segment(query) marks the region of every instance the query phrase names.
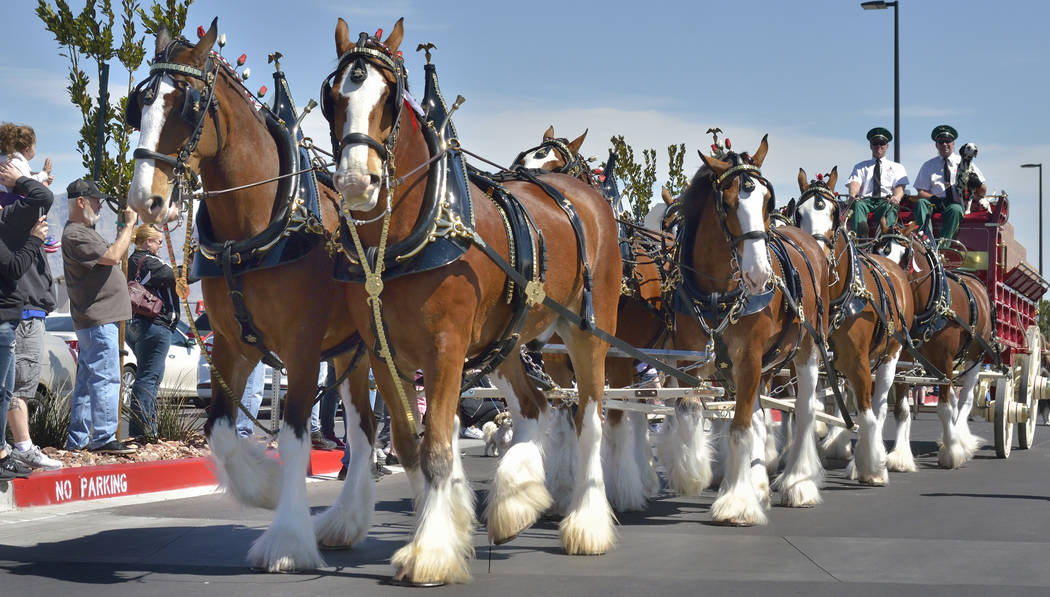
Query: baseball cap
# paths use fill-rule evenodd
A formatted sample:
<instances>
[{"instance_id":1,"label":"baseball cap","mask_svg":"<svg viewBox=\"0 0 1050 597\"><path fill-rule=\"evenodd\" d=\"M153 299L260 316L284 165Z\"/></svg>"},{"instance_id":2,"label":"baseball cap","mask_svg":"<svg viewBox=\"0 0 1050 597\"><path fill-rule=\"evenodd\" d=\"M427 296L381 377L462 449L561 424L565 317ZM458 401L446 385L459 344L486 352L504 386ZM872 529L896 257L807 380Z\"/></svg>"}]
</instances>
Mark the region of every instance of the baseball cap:
<instances>
[{"instance_id":1,"label":"baseball cap","mask_svg":"<svg viewBox=\"0 0 1050 597\"><path fill-rule=\"evenodd\" d=\"M94 182L90 180L82 178L74 181L67 186L67 193L70 198L75 198L83 196L104 199L108 196L102 193Z\"/></svg>"}]
</instances>

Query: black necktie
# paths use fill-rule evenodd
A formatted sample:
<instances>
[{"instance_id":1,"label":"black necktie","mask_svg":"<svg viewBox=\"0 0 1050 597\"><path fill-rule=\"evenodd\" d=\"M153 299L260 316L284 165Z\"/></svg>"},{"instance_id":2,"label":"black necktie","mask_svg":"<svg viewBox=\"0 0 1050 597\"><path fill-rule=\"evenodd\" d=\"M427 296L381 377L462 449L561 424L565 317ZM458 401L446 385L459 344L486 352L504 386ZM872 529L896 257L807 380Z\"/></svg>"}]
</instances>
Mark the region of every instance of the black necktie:
<instances>
[{"instance_id":1,"label":"black necktie","mask_svg":"<svg viewBox=\"0 0 1050 597\"><path fill-rule=\"evenodd\" d=\"M943 164L943 176L945 188L945 198L950 204L953 200L953 190L951 182L951 177L948 158L945 158Z\"/></svg>"},{"instance_id":2,"label":"black necktie","mask_svg":"<svg viewBox=\"0 0 1050 597\"><path fill-rule=\"evenodd\" d=\"M872 197L878 198L882 196L881 181L881 160L876 160L874 170L872 181Z\"/></svg>"}]
</instances>

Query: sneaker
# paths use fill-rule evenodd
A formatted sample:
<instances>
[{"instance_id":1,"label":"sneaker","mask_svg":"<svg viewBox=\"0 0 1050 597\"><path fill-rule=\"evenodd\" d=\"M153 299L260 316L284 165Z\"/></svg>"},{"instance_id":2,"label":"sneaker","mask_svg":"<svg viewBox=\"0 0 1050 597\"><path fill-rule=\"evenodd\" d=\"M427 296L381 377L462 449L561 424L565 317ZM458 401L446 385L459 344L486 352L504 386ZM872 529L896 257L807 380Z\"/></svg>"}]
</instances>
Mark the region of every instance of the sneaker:
<instances>
[{"instance_id":1,"label":"sneaker","mask_svg":"<svg viewBox=\"0 0 1050 597\"><path fill-rule=\"evenodd\" d=\"M333 434L324 433L323 435L325 439L329 440L335 444L336 449L345 449L346 446L344 442Z\"/></svg>"},{"instance_id":2,"label":"sneaker","mask_svg":"<svg viewBox=\"0 0 1050 597\"><path fill-rule=\"evenodd\" d=\"M32 469L55 470L62 468L62 462L51 458L44 454L38 446L34 445L24 452L14 448L11 452L11 456L23 464Z\"/></svg>"},{"instance_id":3,"label":"sneaker","mask_svg":"<svg viewBox=\"0 0 1050 597\"><path fill-rule=\"evenodd\" d=\"M398 458L392 451L386 455L385 460L385 464L390 465L397 465L401 463Z\"/></svg>"},{"instance_id":4,"label":"sneaker","mask_svg":"<svg viewBox=\"0 0 1050 597\"><path fill-rule=\"evenodd\" d=\"M5 481L20 478L26 478L31 475L32 470L21 462L12 457L13 453L9 453L6 457L0 459L0 481Z\"/></svg>"},{"instance_id":5,"label":"sneaker","mask_svg":"<svg viewBox=\"0 0 1050 597\"><path fill-rule=\"evenodd\" d=\"M89 449L89 451L96 453L105 454L125 455L135 453L137 449L114 439L98 447Z\"/></svg>"},{"instance_id":6,"label":"sneaker","mask_svg":"<svg viewBox=\"0 0 1050 597\"><path fill-rule=\"evenodd\" d=\"M484 433L479 429L473 426L469 426L464 428L461 434L464 438L474 439L479 440L484 439Z\"/></svg>"},{"instance_id":7,"label":"sneaker","mask_svg":"<svg viewBox=\"0 0 1050 597\"><path fill-rule=\"evenodd\" d=\"M333 450L337 447L335 443L323 437L319 431L311 433L311 442L313 449L322 450Z\"/></svg>"}]
</instances>

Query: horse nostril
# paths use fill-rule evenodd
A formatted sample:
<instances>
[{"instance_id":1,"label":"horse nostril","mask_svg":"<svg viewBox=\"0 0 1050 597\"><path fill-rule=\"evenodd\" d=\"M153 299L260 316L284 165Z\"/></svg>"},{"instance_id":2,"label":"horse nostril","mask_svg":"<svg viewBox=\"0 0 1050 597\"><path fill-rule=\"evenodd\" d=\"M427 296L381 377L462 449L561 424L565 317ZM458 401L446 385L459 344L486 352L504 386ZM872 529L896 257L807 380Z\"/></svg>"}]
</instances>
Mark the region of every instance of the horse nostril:
<instances>
[{"instance_id":1,"label":"horse nostril","mask_svg":"<svg viewBox=\"0 0 1050 597\"><path fill-rule=\"evenodd\" d=\"M375 174L370 174L369 177L370 185L377 185L380 183L380 179L379 175Z\"/></svg>"},{"instance_id":2,"label":"horse nostril","mask_svg":"<svg viewBox=\"0 0 1050 597\"><path fill-rule=\"evenodd\" d=\"M163 206L163 199L158 195L152 195L149 206L150 211L155 210Z\"/></svg>"}]
</instances>

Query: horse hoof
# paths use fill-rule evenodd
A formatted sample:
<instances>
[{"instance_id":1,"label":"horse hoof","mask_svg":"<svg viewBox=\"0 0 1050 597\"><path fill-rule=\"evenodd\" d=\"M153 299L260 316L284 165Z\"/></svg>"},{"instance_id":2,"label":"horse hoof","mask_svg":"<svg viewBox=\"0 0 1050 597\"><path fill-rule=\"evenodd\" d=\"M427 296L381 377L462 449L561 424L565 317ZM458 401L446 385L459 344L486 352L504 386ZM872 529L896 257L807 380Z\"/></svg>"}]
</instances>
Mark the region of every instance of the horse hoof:
<instances>
[{"instance_id":1,"label":"horse hoof","mask_svg":"<svg viewBox=\"0 0 1050 597\"><path fill-rule=\"evenodd\" d=\"M447 583L438 581L430 582L415 582L405 577L402 573L399 573L390 579L390 584L394 586L407 587L436 587L443 586Z\"/></svg>"},{"instance_id":2,"label":"horse hoof","mask_svg":"<svg viewBox=\"0 0 1050 597\"><path fill-rule=\"evenodd\" d=\"M519 534L515 532L515 534L497 539L493 538L492 541L493 544L499 546L510 542L517 538Z\"/></svg>"},{"instance_id":3,"label":"horse hoof","mask_svg":"<svg viewBox=\"0 0 1050 597\"><path fill-rule=\"evenodd\" d=\"M322 551L341 551L351 549L353 545L347 544L328 544L318 542L318 548Z\"/></svg>"},{"instance_id":4,"label":"horse hoof","mask_svg":"<svg viewBox=\"0 0 1050 597\"><path fill-rule=\"evenodd\" d=\"M724 520L720 521L716 520L712 521L713 524L719 526L742 528L751 527L756 525L751 522L743 520L735 520L731 519L729 520Z\"/></svg>"}]
</instances>

